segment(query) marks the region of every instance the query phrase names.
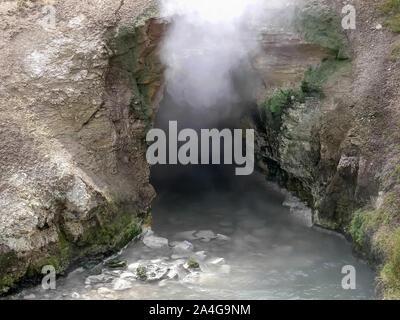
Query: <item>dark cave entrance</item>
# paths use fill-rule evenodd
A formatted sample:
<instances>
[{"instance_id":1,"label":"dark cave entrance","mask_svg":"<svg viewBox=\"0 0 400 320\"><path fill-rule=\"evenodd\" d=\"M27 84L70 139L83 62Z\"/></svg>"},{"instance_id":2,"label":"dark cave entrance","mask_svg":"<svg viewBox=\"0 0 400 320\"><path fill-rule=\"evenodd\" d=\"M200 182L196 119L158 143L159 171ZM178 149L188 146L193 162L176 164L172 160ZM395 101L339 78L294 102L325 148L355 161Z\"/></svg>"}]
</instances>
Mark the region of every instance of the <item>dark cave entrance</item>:
<instances>
[{"instance_id":1,"label":"dark cave entrance","mask_svg":"<svg viewBox=\"0 0 400 320\"><path fill-rule=\"evenodd\" d=\"M236 96L233 102L221 101L212 106L205 108L190 106L178 97L172 96L168 91L168 82L155 119L154 128L162 129L168 135L169 121L176 121L178 125L178 131L187 128L193 129L200 135L200 129L216 129L220 130L227 129L249 129L247 119L257 119L258 111L254 96L255 89L260 87L262 81L249 65L245 66L238 66L236 70L232 71L230 80L235 91ZM155 165L151 167L150 183L154 186L158 195L168 192L182 193L182 196L198 193L209 188L226 189L239 178L235 174L236 164L223 164L224 154L222 139L220 152L221 164L211 164L185 165L179 164ZM210 157L213 155L210 147ZM199 149L199 159L202 153ZM181 142L178 147L185 144Z\"/></svg>"}]
</instances>

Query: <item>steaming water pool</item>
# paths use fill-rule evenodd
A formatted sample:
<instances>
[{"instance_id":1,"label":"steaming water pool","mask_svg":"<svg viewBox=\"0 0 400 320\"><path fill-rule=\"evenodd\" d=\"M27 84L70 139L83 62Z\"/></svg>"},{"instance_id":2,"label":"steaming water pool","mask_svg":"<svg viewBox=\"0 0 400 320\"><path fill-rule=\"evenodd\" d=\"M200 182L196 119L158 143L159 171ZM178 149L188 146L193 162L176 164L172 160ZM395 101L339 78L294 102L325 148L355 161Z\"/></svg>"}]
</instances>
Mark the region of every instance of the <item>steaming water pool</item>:
<instances>
[{"instance_id":1,"label":"steaming water pool","mask_svg":"<svg viewBox=\"0 0 400 320\"><path fill-rule=\"evenodd\" d=\"M165 238L169 240L169 245L156 249L147 247L142 241L132 242L118 257L127 262L127 267L113 269L102 264L96 267L102 274L94 274L81 268L57 280L57 290L45 291L40 286L26 290L11 298L40 299L372 299L374 274L368 267L353 256L350 244L336 235L323 233L302 225L289 213L289 209L282 206L283 196L256 174L248 177L235 177L235 183L229 183L222 177L225 173L199 168L195 178L192 174L184 174L179 182L171 183L169 188L160 187L159 194L153 206L153 233L145 242ZM357 272L357 290L344 290L341 286L342 275L341 270L344 265L353 265ZM146 266L149 273L153 270L160 279L151 281L135 279L137 266ZM187 262L192 256L201 268L193 269L188 267ZM178 251L178 246L189 242L194 246ZM176 274L171 276L168 269L175 270ZM157 176L157 167L152 174ZM179 244L174 248L170 246Z\"/></svg>"}]
</instances>

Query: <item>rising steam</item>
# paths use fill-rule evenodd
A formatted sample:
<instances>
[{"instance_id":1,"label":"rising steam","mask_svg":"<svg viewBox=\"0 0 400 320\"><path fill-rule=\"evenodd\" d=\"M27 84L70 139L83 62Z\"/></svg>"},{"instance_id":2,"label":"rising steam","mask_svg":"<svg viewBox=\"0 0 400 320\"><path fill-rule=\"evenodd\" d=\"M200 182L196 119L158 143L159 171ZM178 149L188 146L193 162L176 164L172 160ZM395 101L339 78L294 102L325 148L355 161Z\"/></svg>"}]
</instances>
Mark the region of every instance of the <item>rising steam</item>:
<instances>
[{"instance_id":1,"label":"rising steam","mask_svg":"<svg viewBox=\"0 0 400 320\"><path fill-rule=\"evenodd\" d=\"M276 0L162 0L161 9L163 16L170 20L171 24L162 44L161 51L161 58L166 67L167 91L178 103L197 108L209 108L217 105L237 102L238 97L233 84L232 75L241 66L250 64L250 60L258 51L257 39L259 27L267 17L268 8L282 6L282 1Z\"/></svg>"}]
</instances>

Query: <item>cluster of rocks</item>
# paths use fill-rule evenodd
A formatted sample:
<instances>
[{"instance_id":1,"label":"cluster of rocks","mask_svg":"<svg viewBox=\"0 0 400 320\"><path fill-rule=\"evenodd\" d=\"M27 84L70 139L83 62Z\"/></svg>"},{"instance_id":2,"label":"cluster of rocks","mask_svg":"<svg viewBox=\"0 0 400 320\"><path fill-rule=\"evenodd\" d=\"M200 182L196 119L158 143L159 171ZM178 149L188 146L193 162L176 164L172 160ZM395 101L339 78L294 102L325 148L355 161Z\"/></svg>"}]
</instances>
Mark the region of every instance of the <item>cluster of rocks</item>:
<instances>
[{"instance_id":1,"label":"cluster of rocks","mask_svg":"<svg viewBox=\"0 0 400 320\"><path fill-rule=\"evenodd\" d=\"M176 236L186 240L169 242L168 239L155 235L153 231L149 229L142 237L142 241L145 246L153 250L162 249L162 253L170 253L170 256L165 256L155 259L141 259L132 263L128 264L125 260L111 259L105 262L106 268L103 268L100 274L88 276L85 280L85 289L89 290L93 293L103 298L112 298L116 291L122 291L130 289L137 284L156 284L159 286L164 286L171 281L176 281L182 283L195 283L201 280L202 276L210 276L211 274L226 273L230 273L230 266L225 263L225 259L221 257L216 257L208 258L205 251L195 251L195 246L187 239L198 240L204 242L208 242L214 240L226 241L230 238L221 234L215 234L212 230L192 231L185 231Z\"/></svg>"}]
</instances>

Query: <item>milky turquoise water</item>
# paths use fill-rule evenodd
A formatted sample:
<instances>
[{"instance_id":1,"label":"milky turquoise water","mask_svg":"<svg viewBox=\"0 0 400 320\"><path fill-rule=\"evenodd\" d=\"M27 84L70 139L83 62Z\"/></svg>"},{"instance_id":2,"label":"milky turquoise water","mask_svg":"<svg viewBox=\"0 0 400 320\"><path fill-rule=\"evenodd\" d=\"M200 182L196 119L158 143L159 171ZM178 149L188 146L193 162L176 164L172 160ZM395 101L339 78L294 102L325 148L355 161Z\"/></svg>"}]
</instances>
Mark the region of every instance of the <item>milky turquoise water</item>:
<instances>
[{"instance_id":1,"label":"milky turquoise water","mask_svg":"<svg viewBox=\"0 0 400 320\"><path fill-rule=\"evenodd\" d=\"M257 174L247 177L232 177L229 172L209 168L182 168L174 170L174 177L179 177L170 184L161 182L165 168L153 168L153 181L158 187L159 194L153 205L153 231L156 236L168 239L170 245L159 249L150 249L139 240L130 244L119 256L129 267L138 262L143 265L149 264L180 265L180 275L170 281L165 275L157 281L144 281L126 276L133 268L112 269L100 264L100 281L88 281L89 270L78 269L67 276L57 279L57 290L45 290L40 286L26 290L11 298L40 299L372 299L374 275L369 267L353 256L350 244L337 235L322 233L299 223L282 204L284 197L267 183L262 176ZM341 272L344 265L353 265L356 270L356 290L343 290L341 283L344 276ZM185 257L179 257L171 246L176 241L189 241L194 246ZM196 239L195 234L202 230L225 236L221 239ZM195 270L186 269L181 265L193 256L201 267Z\"/></svg>"}]
</instances>

